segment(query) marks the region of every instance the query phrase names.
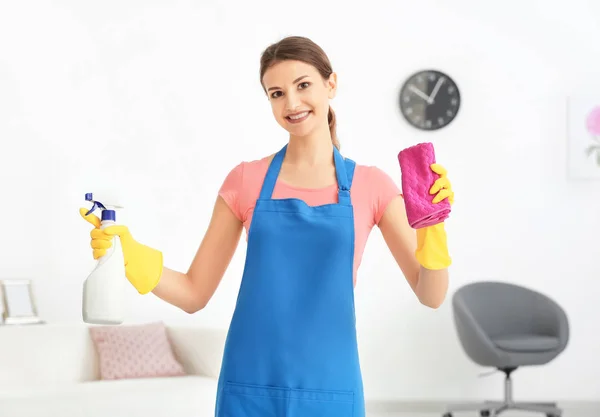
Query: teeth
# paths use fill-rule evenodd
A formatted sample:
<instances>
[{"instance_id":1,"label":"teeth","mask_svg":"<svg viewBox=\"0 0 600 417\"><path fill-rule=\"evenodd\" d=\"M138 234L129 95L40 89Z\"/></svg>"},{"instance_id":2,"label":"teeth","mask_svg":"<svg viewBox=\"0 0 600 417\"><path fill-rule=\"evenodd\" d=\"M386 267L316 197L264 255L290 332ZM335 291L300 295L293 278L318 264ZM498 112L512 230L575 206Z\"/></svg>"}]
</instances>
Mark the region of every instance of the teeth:
<instances>
[{"instance_id":1,"label":"teeth","mask_svg":"<svg viewBox=\"0 0 600 417\"><path fill-rule=\"evenodd\" d=\"M307 112L300 113L296 115L290 115L289 118L293 120L295 120L300 119L304 117L308 114L308 110Z\"/></svg>"}]
</instances>

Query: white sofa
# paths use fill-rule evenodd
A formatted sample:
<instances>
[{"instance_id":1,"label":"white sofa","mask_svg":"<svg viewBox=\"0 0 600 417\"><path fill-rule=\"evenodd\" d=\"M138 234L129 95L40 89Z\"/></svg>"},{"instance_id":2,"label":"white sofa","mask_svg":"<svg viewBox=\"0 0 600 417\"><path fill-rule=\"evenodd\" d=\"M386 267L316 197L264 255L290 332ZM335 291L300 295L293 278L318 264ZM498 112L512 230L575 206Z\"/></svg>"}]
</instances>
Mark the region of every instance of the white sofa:
<instances>
[{"instance_id":1,"label":"white sofa","mask_svg":"<svg viewBox=\"0 0 600 417\"><path fill-rule=\"evenodd\" d=\"M188 375L179 377L136 379L109 381L99 380L98 359L87 326L83 324L43 324L39 325L0 326L0 417L160 417L213 417L217 380L225 338L225 330L185 326L166 326L177 359L183 364Z\"/></svg>"}]
</instances>

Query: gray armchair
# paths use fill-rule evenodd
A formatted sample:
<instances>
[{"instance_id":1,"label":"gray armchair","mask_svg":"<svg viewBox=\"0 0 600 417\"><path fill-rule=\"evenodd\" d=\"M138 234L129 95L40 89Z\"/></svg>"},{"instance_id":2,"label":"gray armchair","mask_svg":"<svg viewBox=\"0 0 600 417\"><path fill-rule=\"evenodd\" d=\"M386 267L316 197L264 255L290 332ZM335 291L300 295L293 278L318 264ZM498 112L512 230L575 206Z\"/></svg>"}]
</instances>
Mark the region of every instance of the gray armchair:
<instances>
[{"instance_id":1,"label":"gray armchair","mask_svg":"<svg viewBox=\"0 0 600 417\"><path fill-rule=\"evenodd\" d=\"M565 350L569 339L569 326L567 316L561 307L548 297L536 291L512 284L497 282L476 282L464 286L455 292L452 301L455 326L462 347L469 358L478 365L496 368L505 374L505 389L503 401L489 401L479 404L459 404L448 406L444 417L452 417L452 412L467 411L478 411L483 416L496 416L505 410L522 410L542 413L549 417L560 417L563 411L554 403L515 402L513 398L511 374L519 367L544 365L550 362Z\"/></svg>"}]
</instances>

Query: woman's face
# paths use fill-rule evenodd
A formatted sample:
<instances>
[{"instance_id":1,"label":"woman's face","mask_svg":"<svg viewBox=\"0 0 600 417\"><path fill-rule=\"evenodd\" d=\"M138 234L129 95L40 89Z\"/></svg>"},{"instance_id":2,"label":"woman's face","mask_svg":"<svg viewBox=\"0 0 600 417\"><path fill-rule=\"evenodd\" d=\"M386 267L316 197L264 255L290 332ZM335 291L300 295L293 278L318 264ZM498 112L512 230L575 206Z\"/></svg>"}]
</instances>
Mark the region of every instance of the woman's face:
<instances>
[{"instance_id":1,"label":"woman's face","mask_svg":"<svg viewBox=\"0 0 600 417\"><path fill-rule=\"evenodd\" d=\"M288 60L277 63L268 69L263 78L263 84L272 107L272 111L278 123L293 136L305 136L316 130L328 125L327 117L329 108L329 100L335 97L336 83L336 77L335 72L325 81L313 66L300 61Z\"/></svg>"}]
</instances>

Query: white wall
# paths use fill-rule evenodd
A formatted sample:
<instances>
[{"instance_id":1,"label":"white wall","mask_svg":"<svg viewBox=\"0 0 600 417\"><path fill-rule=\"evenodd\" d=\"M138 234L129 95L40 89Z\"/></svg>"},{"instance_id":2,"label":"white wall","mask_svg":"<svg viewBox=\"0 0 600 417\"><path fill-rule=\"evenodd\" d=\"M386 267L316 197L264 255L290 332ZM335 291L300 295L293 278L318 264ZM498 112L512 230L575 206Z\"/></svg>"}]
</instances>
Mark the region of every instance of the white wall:
<instances>
[{"instance_id":1,"label":"white wall","mask_svg":"<svg viewBox=\"0 0 600 417\"><path fill-rule=\"evenodd\" d=\"M287 136L275 123L258 82L259 54L268 44L289 33L309 36L326 49L339 75L340 92L335 101L343 152L361 163L378 165L400 182L396 156L401 149L421 141L432 141L455 186L456 202L448 227L453 258L451 291L472 280L495 279L516 282L544 291L565 307L572 324L572 340L565 354L549 366L517 372L514 392L518 398L597 399L600 392L600 339L594 319L600 295L597 234L600 226L600 183L567 181L565 97L574 92L600 90L600 5L590 0L515 3L463 1L372 1L352 8L346 1L314 2L213 2L104 2L100 5L73 1L1 3L0 10L0 116L2 200L1 278L34 278L40 312L49 322L80 321L81 285L93 265L87 225L77 214L85 193L111 189L128 208L122 215L138 240L164 251L168 267L186 270L208 224L215 195L226 173L239 161L259 158L280 148ZM423 399L467 399L500 397L502 376L476 379L479 369L465 358L455 337L449 302L436 312L418 304L375 228L367 247L356 293L362 357L367 394L372 398ZM408 127L399 116L395 98L401 82L412 72L429 66L451 73L461 88L463 105L457 121L438 133L421 133ZM208 308L190 317L152 296L140 297L131 291L131 321L161 320L227 326L242 272L245 247L244 241Z\"/></svg>"}]
</instances>

